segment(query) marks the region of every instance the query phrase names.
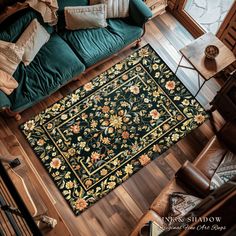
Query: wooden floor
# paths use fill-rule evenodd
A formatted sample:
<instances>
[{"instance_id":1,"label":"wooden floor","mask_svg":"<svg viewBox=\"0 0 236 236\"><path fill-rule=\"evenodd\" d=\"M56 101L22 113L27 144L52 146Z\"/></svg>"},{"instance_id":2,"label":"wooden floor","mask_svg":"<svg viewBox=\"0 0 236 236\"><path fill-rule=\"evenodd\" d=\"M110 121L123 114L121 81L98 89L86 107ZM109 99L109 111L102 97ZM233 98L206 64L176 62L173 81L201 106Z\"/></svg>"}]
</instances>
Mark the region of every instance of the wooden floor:
<instances>
[{"instance_id":1,"label":"wooden floor","mask_svg":"<svg viewBox=\"0 0 236 236\"><path fill-rule=\"evenodd\" d=\"M9 118L0 120L0 134L3 138L9 135L14 134L20 142L48 188L56 202L56 207L64 220L71 231L72 235L79 236L124 236L128 235L139 219L148 208L152 202L172 177L181 165L187 160L193 161L206 143L213 135L211 127L208 121L174 146L165 153L135 174L125 182L79 216L75 217L60 193L33 152L18 128L18 125L26 121L31 117L48 107L53 103L72 91L82 84L91 79L130 54L133 50L129 49L86 74L81 81L72 82L50 97L28 110L22 113L22 120L18 123ZM193 40L192 36L188 33L172 15L167 13L154 19L147 24L146 29L146 33L143 39L142 45L149 43L170 67L174 72L181 55L178 50ZM218 83L213 79L204 86L197 98L205 108L209 107L208 103L211 101L219 87ZM193 71L184 70L178 70L178 76L193 94L198 89L197 76ZM222 118L217 114L215 114L216 122L219 127L222 123ZM63 235L63 233L55 234L58 236Z\"/></svg>"}]
</instances>

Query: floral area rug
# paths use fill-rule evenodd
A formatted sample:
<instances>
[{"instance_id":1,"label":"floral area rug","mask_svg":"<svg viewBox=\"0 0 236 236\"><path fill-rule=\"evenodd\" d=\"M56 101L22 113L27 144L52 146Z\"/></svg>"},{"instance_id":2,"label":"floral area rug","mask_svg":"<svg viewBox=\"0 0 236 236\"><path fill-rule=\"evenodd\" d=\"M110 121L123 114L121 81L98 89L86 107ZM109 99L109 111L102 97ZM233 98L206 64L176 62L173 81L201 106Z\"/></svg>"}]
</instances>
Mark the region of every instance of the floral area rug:
<instances>
[{"instance_id":1,"label":"floral area rug","mask_svg":"<svg viewBox=\"0 0 236 236\"><path fill-rule=\"evenodd\" d=\"M74 92L56 103L27 122L20 127L38 157L71 207L74 213L78 215L123 182L153 159L165 151L172 145L205 121L207 114L197 101L152 48L148 45L136 51L123 61L115 65Z\"/></svg>"}]
</instances>

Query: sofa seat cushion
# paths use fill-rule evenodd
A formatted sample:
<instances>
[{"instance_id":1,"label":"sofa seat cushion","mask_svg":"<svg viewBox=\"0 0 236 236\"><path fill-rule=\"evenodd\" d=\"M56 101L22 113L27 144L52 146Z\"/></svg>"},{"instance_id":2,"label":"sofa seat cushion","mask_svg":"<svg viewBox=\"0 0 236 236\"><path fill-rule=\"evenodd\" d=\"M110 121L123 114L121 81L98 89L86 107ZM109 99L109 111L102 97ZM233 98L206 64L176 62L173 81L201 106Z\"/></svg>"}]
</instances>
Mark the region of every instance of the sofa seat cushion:
<instances>
[{"instance_id":1,"label":"sofa seat cushion","mask_svg":"<svg viewBox=\"0 0 236 236\"><path fill-rule=\"evenodd\" d=\"M132 24L130 22L130 18L126 18L124 19L109 19L108 22L108 30L113 34L115 34L122 38L123 42L125 46L133 42L137 39L141 37L143 33L143 28Z\"/></svg>"},{"instance_id":2,"label":"sofa seat cushion","mask_svg":"<svg viewBox=\"0 0 236 236\"><path fill-rule=\"evenodd\" d=\"M123 45L122 39L118 36L110 32L105 28L99 28L97 29L93 29L73 31L67 31L62 35L63 37L71 47L75 53L87 67L88 67L105 58L112 54L114 52L118 51Z\"/></svg>"},{"instance_id":3,"label":"sofa seat cushion","mask_svg":"<svg viewBox=\"0 0 236 236\"><path fill-rule=\"evenodd\" d=\"M30 65L26 67L21 63L17 70L14 74L14 78L18 81L19 85L18 87L9 97L12 104L12 111L20 111L25 109L31 106L54 92L74 77L84 71L85 67L82 63L76 56L70 48L64 41L61 37L56 34L52 34L48 42L42 47Z\"/></svg>"},{"instance_id":4,"label":"sofa seat cushion","mask_svg":"<svg viewBox=\"0 0 236 236\"><path fill-rule=\"evenodd\" d=\"M108 19L108 27L104 28L80 30L72 31L65 30L62 32L60 34L71 47L75 53L87 67L91 66L99 61L108 57L120 50L125 46L139 38L143 32L143 28L131 25L126 21L118 19Z\"/></svg>"}]
</instances>

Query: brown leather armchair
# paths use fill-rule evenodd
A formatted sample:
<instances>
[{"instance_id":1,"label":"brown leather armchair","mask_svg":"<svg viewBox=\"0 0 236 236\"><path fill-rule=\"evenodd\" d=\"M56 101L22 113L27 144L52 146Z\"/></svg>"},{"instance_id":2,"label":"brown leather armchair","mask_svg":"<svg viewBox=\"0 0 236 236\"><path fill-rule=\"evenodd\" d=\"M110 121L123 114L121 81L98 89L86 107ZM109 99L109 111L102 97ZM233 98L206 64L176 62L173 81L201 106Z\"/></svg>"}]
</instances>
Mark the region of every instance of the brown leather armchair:
<instances>
[{"instance_id":1,"label":"brown leather armchair","mask_svg":"<svg viewBox=\"0 0 236 236\"><path fill-rule=\"evenodd\" d=\"M155 221L158 225L163 226L164 224L162 217L167 216L169 208L169 195L174 192L179 192L188 193L200 197L204 197L210 193L210 180L221 161L228 150L218 139L215 135L208 143L193 163L187 161L180 169L176 174L175 178L168 184L156 198L151 205L147 213L143 215L130 235L133 236L138 236L141 228L150 221Z\"/></svg>"}]
</instances>

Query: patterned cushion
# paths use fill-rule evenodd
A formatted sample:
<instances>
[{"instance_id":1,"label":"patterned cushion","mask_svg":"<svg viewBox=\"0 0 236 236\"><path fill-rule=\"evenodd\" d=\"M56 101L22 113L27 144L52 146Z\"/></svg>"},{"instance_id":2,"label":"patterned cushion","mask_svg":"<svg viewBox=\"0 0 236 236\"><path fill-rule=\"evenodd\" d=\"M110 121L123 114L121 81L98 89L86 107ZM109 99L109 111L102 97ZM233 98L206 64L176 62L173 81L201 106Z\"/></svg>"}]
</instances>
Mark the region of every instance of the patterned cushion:
<instances>
[{"instance_id":1,"label":"patterned cushion","mask_svg":"<svg viewBox=\"0 0 236 236\"><path fill-rule=\"evenodd\" d=\"M26 66L29 65L43 45L49 40L50 36L50 35L38 21L37 19L34 19L25 30L20 37L16 43L19 46L24 48L25 50L22 61L23 61Z\"/></svg>"},{"instance_id":2,"label":"patterned cushion","mask_svg":"<svg viewBox=\"0 0 236 236\"><path fill-rule=\"evenodd\" d=\"M24 53L24 48L17 46L16 44L0 40L0 69L6 72L11 75L14 73L21 61Z\"/></svg>"},{"instance_id":3,"label":"patterned cushion","mask_svg":"<svg viewBox=\"0 0 236 236\"><path fill-rule=\"evenodd\" d=\"M226 153L222 161L216 170L211 180L210 186L210 190L212 190L216 189L226 182L228 181L235 176L236 176L236 155L229 151L229 152Z\"/></svg>"},{"instance_id":4,"label":"patterned cushion","mask_svg":"<svg viewBox=\"0 0 236 236\"><path fill-rule=\"evenodd\" d=\"M129 0L90 0L90 4L92 5L100 3L105 3L107 6L107 18L124 18L129 16Z\"/></svg>"},{"instance_id":5,"label":"patterned cushion","mask_svg":"<svg viewBox=\"0 0 236 236\"><path fill-rule=\"evenodd\" d=\"M201 202L202 199L199 198L189 194L183 193L173 192L175 193L170 194L169 199L169 212L168 216L175 217L181 217L188 213L189 212L197 205Z\"/></svg>"},{"instance_id":6,"label":"patterned cushion","mask_svg":"<svg viewBox=\"0 0 236 236\"><path fill-rule=\"evenodd\" d=\"M69 7L65 7L65 13L66 29L73 30L91 28L96 28L105 27L107 26L106 19L106 5L104 4L96 4L98 5L89 6Z\"/></svg>"}]
</instances>

